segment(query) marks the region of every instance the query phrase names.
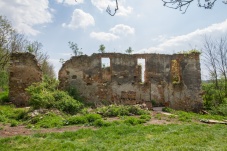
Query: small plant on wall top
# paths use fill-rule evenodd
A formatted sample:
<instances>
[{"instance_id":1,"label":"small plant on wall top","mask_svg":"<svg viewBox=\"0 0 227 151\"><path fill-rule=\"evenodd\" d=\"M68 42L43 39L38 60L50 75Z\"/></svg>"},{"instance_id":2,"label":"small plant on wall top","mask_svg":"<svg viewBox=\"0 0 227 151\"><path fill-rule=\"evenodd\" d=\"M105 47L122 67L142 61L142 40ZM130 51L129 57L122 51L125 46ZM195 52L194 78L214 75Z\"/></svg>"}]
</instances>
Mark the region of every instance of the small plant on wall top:
<instances>
[{"instance_id":1,"label":"small plant on wall top","mask_svg":"<svg viewBox=\"0 0 227 151\"><path fill-rule=\"evenodd\" d=\"M187 51L181 51L177 53L180 54L184 54L186 56L194 54L194 55L199 54L201 54L201 51L194 49Z\"/></svg>"}]
</instances>

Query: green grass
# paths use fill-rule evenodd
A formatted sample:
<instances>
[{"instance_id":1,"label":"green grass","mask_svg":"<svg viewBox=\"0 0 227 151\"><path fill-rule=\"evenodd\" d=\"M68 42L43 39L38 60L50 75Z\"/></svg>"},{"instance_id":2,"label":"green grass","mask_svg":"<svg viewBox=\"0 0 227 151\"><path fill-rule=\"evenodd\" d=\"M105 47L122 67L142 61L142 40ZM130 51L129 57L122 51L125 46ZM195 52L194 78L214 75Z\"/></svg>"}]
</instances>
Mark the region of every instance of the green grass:
<instances>
[{"instance_id":1,"label":"green grass","mask_svg":"<svg viewBox=\"0 0 227 151\"><path fill-rule=\"evenodd\" d=\"M12 106L8 105L5 105L3 106L4 105L0 106L0 122L5 123L3 124L10 123L12 127L13 126L17 126L17 125L22 123L24 118L25 118L27 111L26 109L20 108L15 108L15 107L11 105Z\"/></svg>"},{"instance_id":2,"label":"green grass","mask_svg":"<svg viewBox=\"0 0 227 151\"><path fill-rule=\"evenodd\" d=\"M73 132L38 134L27 136L18 136L7 138L0 138L0 151L23 150L21 151L38 150L48 151L57 150L75 150L94 151L119 150L123 151L134 150L196 150L226 150L227 146L227 125L209 125L196 122L200 119L208 119L225 120L226 116L210 115L204 115L172 110L168 111L176 115L170 116L160 114L156 114L154 118L162 120L166 120L175 121L180 124L158 125L148 125L146 126L142 123L145 123L151 119L151 116L145 112L143 114L135 116L128 116L122 113L128 113L128 107L126 108L116 106L108 107L111 110L102 109L102 111L112 117L115 113L117 117L115 121L108 121L108 117L94 113L95 109L89 113L87 109L83 114L73 115L75 116L65 114L57 110L48 110L35 116L30 116L31 112L26 109L16 108L12 106L0 106L0 123L10 123L11 126L16 126L19 124L27 125L27 127L40 128L44 128L61 127L65 125L81 125L98 127L94 131L92 127L89 129L83 129ZM141 111L133 108L133 111Z\"/></svg>"},{"instance_id":3,"label":"green grass","mask_svg":"<svg viewBox=\"0 0 227 151\"><path fill-rule=\"evenodd\" d=\"M172 116L171 118L175 118L182 122L187 122L198 121L202 119L206 119L207 120L211 119L216 120L227 120L227 116L216 115L208 114L202 115L204 114L199 114L191 112L180 111L176 111L168 108L163 110L166 111L175 115L177 116L175 117ZM161 118L161 115L157 115L158 118Z\"/></svg>"},{"instance_id":4,"label":"green grass","mask_svg":"<svg viewBox=\"0 0 227 151\"><path fill-rule=\"evenodd\" d=\"M48 134L38 134L31 136L20 136L9 138L0 138L0 150L2 151L21 150L25 151L34 150L52 151L53 150L81 150L92 151L99 150L97 151L116 150L120 150L124 151L133 150L191 150L195 151L208 150L226 150L227 146L227 130L226 125L207 125L199 124L169 125L151 125L147 126L139 125L133 126L121 124L116 126L103 127L97 130L87 129L82 129L75 132L54 133Z\"/></svg>"}]
</instances>

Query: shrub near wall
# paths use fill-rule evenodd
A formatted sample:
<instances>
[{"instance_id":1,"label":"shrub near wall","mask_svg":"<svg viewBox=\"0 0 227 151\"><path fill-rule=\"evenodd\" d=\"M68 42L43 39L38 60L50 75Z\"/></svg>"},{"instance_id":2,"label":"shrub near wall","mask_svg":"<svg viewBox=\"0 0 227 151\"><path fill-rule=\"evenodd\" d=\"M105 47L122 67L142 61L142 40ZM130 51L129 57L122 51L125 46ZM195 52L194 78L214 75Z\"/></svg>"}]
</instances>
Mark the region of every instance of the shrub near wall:
<instances>
[{"instance_id":1,"label":"shrub near wall","mask_svg":"<svg viewBox=\"0 0 227 151\"><path fill-rule=\"evenodd\" d=\"M76 114L77 112L83 108L83 104L69 96L68 93L63 91L57 90L58 82L57 80L47 78L46 76L43 81L44 82L38 83L36 83L27 88L27 92L30 94L29 105L31 105L34 109L47 108L47 109L51 108L55 108L60 110L66 113L72 114Z\"/></svg>"}]
</instances>

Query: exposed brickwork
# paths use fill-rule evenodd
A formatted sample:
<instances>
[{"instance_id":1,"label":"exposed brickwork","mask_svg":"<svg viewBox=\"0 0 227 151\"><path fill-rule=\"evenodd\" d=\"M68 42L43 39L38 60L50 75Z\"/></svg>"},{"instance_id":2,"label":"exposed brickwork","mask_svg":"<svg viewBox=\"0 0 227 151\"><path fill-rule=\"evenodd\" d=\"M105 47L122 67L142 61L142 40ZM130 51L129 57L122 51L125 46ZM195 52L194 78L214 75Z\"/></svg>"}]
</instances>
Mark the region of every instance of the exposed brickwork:
<instances>
[{"instance_id":1,"label":"exposed brickwork","mask_svg":"<svg viewBox=\"0 0 227 151\"><path fill-rule=\"evenodd\" d=\"M155 102L158 104L169 106L175 109L181 109L191 111L198 111L202 106L202 97L200 96L201 88L201 79L199 54L195 53L185 55L183 54L166 55L158 54L134 54L132 55L116 53L105 53L101 54L94 54L91 56L81 55L83 56L76 56L65 62L59 72L60 88L65 89L71 86L76 87L79 92L87 101L92 102L98 105L104 102L120 104L130 104L145 103L151 108L151 102ZM141 66L137 63L137 59L145 59L145 66L144 83L141 83ZM110 67L106 68L102 68L101 58L110 58Z\"/></svg>"},{"instance_id":2,"label":"exposed brickwork","mask_svg":"<svg viewBox=\"0 0 227 151\"><path fill-rule=\"evenodd\" d=\"M17 106L26 106L28 101L29 97L25 90L25 89L33 83L36 82L40 82L42 79L42 72L35 58L35 56L29 53L12 53L11 55L10 66L9 71L10 69L9 86L9 97L10 101Z\"/></svg>"}]
</instances>

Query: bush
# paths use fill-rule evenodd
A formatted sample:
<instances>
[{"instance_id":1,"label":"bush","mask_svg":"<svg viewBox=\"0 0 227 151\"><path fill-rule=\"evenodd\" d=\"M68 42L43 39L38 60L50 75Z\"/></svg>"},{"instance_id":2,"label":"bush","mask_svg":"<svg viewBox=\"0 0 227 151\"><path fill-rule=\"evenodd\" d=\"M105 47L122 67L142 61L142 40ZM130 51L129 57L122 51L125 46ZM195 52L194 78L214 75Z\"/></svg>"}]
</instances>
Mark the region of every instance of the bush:
<instances>
[{"instance_id":1,"label":"bush","mask_svg":"<svg viewBox=\"0 0 227 151\"><path fill-rule=\"evenodd\" d=\"M17 108L19 109L14 110L12 114L13 115L8 116L11 118L17 120L22 120L26 118L27 116L27 111L23 110L25 109L21 109Z\"/></svg>"},{"instance_id":2,"label":"bush","mask_svg":"<svg viewBox=\"0 0 227 151\"><path fill-rule=\"evenodd\" d=\"M141 114L140 119L144 119L144 120L148 121L152 118L151 117L150 115L142 115Z\"/></svg>"},{"instance_id":3,"label":"bush","mask_svg":"<svg viewBox=\"0 0 227 151\"><path fill-rule=\"evenodd\" d=\"M84 100L82 96L81 98L81 96L76 88L77 87L71 86L67 88L67 90L68 94L76 100L80 101L78 102L83 102L84 104Z\"/></svg>"},{"instance_id":4,"label":"bush","mask_svg":"<svg viewBox=\"0 0 227 151\"><path fill-rule=\"evenodd\" d=\"M71 114L75 114L79 112L82 108L83 106L79 101L75 100L65 92L57 90L58 91L53 92L53 94L55 102L54 106L58 109L64 112Z\"/></svg>"},{"instance_id":5,"label":"bush","mask_svg":"<svg viewBox=\"0 0 227 151\"><path fill-rule=\"evenodd\" d=\"M102 119L101 115L97 114L91 114L93 113L85 115L86 118L89 123L95 122L96 120L101 119Z\"/></svg>"},{"instance_id":6,"label":"bush","mask_svg":"<svg viewBox=\"0 0 227 151\"><path fill-rule=\"evenodd\" d=\"M10 122L10 126L13 127L17 126L18 124L19 123L15 120L13 120Z\"/></svg>"},{"instance_id":7,"label":"bush","mask_svg":"<svg viewBox=\"0 0 227 151\"><path fill-rule=\"evenodd\" d=\"M221 81L224 79L220 79L219 82L219 88L216 88L215 84L213 83L203 83L202 86L203 91L205 91L205 95L203 95L204 105L205 108L209 110L210 110L210 109L215 107L215 108L221 104L225 103L225 101L223 100L227 99L226 97L225 99L226 95L225 88L223 87L225 87L224 83L226 82Z\"/></svg>"},{"instance_id":8,"label":"bush","mask_svg":"<svg viewBox=\"0 0 227 151\"><path fill-rule=\"evenodd\" d=\"M97 108L97 112L102 115L106 117L112 117L121 116L138 115L149 114L149 112L140 108L139 106L132 106L116 105L109 105L111 106L100 107L102 108Z\"/></svg>"},{"instance_id":9,"label":"bush","mask_svg":"<svg viewBox=\"0 0 227 151\"><path fill-rule=\"evenodd\" d=\"M53 93L47 92L43 93L39 93L41 94L35 93L31 93L30 92L31 96L29 100L29 105L31 105L34 109L45 108L50 108L54 106L54 98L52 94Z\"/></svg>"},{"instance_id":10,"label":"bush","mask_svg":"<svg viewBox=\"0 0 227 151\"><path fill-rule=\"evenodd\" d=\"M7 90L8 91L0 92L0 104L4 104L9 102L9 96L8 98L9 91Z\"/></svg>"},{"instance_id":11,"label":"bush","mask_svg":"<svg viewBox=\"0 0 227 151\"><path fill-rule=\"evenodd\" d=\"M174 111L174 110L168 107L164 107L162 110L163 112L167 112L170 113Z\"/></svg>"},{"instance_id":12,"label":"bush","mask_svg":"<svg viewBox=\"0 0 227 151\"><path fill-rule=\"evenodd\" d=\"M107 126L108 124L107 122L103 121L101 116L99 114L95 114L91 113L89 114L77 116L73 116L68 118L66 124L67 125L82 124L92 125L97 126L105 126L103 125Z\"/></svg>"},{"instance_id":13,"label":"bush","mask_svg":"<svg viewBox=\"0 0 227 151\"><path fill-rule=\"evenodd\" d=\"M139 119L135 117L129 117L125 119L124 122L124 123L132 125L136 125L141 124L146 122L146 120L144 119Z\"/></svg>"},{"instance_id":14,"label":"bush","mask_svg":"<svg viewBox=\"0 0 227 151\"><path fill-rule=\"evenodd\" d=\"M38 116L33 119L35 120L31 120L33 125L34 123L35 125L35 127L40 128L40 127L45 128L59 127L63 126L63 121L64 121L62 117L53 113L49 113L47 114Z\"/></svg>"},{"instance_id":15,"label":"bush","mask_svg":"<svg viewBox=\"0 0 227 151\"><path fill-rule=\"evenodd\" d=\"M211 113L214 114L218 115L227 116L227 106L227 101L226 101L227 99L225 100L226 102L226 103L224 103L220 105L217 107L212 107Z\"/></svg>"},{"instance_id":16,"label":"bush","mask_svg":"<svg viewBox=\"0 0 227 151\"><path fill-rule=\"evenodd\" d=\"M75 100L70 96L69 97L68 93L63 91L57 90L57 86L58 82L56 80L48 78L44 78L43 82L39 83L36 83L32 85L26 89L30 96L29 104L35 109L45 108L49 109L50 108L56 108L66 113L73 114L75 114L82 109L83 105L79 101Z\"/></svg>"},{"instance_id":17,"label":"bush","mask_svg":"<svg viewBox=\"0 0 227 151\"><path fill-rule=\"evenodd\" d=\"M1 105L0 108L0 122L9 123L12 125L10 126L17 126L20 122L21 124L22 120L25 120L27 115L27 111L25 109L21 108L15 108L12 104L11 106L9 105Z\"/></svg>"},{"instance_id":18,"label":"bush","mask_svg":"<svg viewBox=\"0 0 227 151\"><path fill-rule=\"evenodd\" d=\"M71 117L67 119L67 121L66 125L70 125L83 124L87 123L87 120L85 116L71 116Z\"/></svg>"},{"instance_id":19,"label":"bush","mask_svg":"<svg viewBox=\"0 0 227 151\"><path fill-rule=\"evenodd\" d=\"M128 106L128 109L131 114L138 115L142 115L149 114L149 112L140 108L139 106Z\"/></svg>"},{"instance_id":20,"label":"bush","mask_svg":"<svg viewBox=\"0 0 227 151\"><path fill-rule=\"evenodd\" d=\"M104 119L97 119L96 122L95 120L93 125L97 127L104 127L102 126L106 127L111 125L111 123L103 120Z\"/></svg>"}]
</instances>

